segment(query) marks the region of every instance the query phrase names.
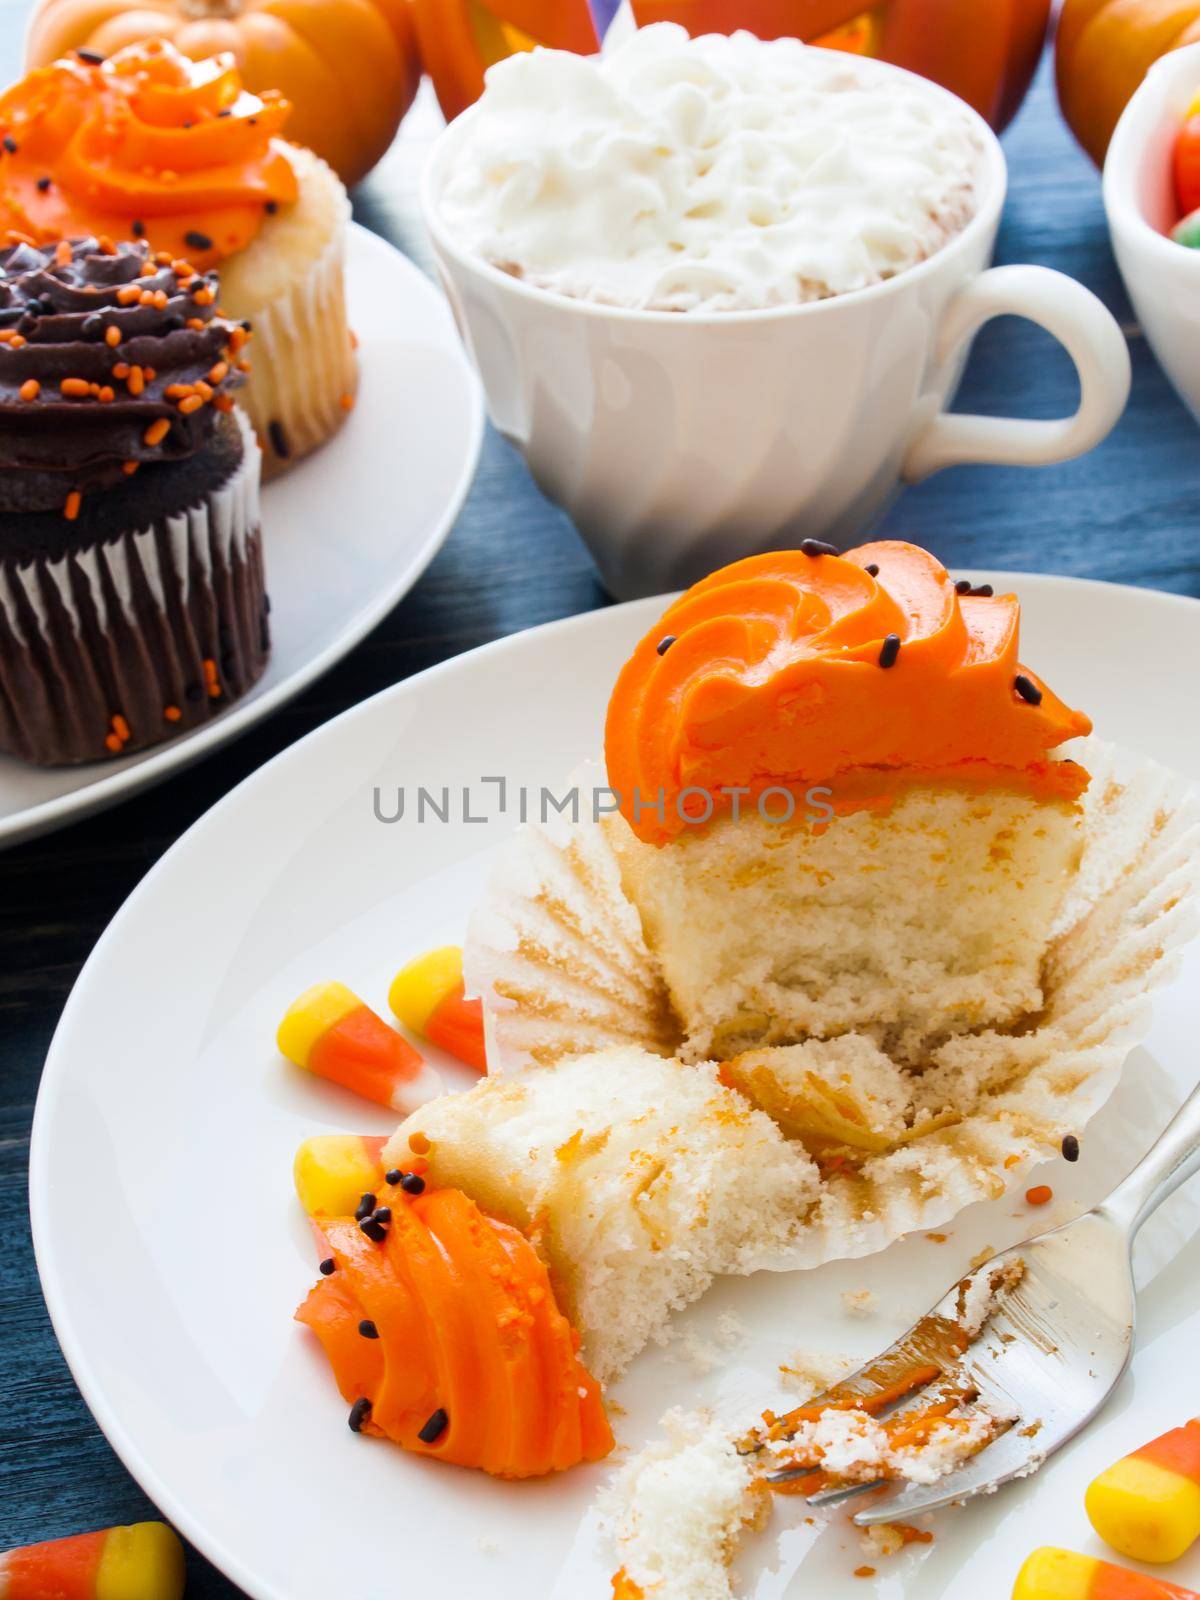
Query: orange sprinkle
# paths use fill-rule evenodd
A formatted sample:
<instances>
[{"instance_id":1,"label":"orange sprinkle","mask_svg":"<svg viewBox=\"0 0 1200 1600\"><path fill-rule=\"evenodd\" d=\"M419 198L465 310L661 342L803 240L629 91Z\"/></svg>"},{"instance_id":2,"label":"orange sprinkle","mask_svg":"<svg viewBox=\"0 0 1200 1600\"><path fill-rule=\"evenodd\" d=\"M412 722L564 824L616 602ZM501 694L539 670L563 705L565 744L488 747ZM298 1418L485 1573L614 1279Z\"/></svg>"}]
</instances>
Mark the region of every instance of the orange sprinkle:
<instances>
[{"instance_id":1,"label":"orange sprinkle","mask_svg":"<svg viewBox=\"0 0 1200 1600\"><path fill-rule=\"evenodd\" d=\"M149 290L142 290L139 295L139 304L146 306L153 306L155 302L154 292Z\"/></svg>"},{"instance_id":2,"label":"orange sprinkle","mask_svg":"<svg viewBox=\"0 0 1200 1600\"><path fill-rule=\"evenodd\" d=\"M1006 1157L1003 1164L1006 1169L1011 1168L1019 1164L1022 1158L1019 1154L1013 1153Z\"/></svg>"},{"instance_id":3,"label":"orange sprinkle","mask_svg":"<svg viewBox=\"0 0 1200 1600\"><path fill-rule=\"evenodd\" d=\"M116 246L110 237L101 234L97 241L100 250L103 254L111 256L117 253Z\"/></svg>"},{"instance_id":4,"label":"orange sprinkle","mask_svg":"<svg viewBox=\"0 0 1200 1600\"><path fill-rule=\"evenodd\" d=\"M67 496L63 513L66 520L73 521L78 517L82 501L81 493L77 490L71 490Z\"/></svg>"},{"instance_id":5,"label":"orange sprinkle","mask_svg":"<svg viewBox=\"0 0 1200 1600\"><path fill-rule=\"evenodd\" d=\"M210 658L204 658L202 662L202 666L206 679L210 684L216 681L218 676L216 663L214 659Z\"/></svg>"},{"instance_id":6,"label":"orange sprinkle","mask_svg":"<svg viewBox=\"0 0 1200 1600\"><path fill-rule=\"evenodd\" d=\"M55 249L55 264L62 266L72 264L73 254L70 243L65 239L59 241Z\"/></svg>"},{"instance_id":7,"label":"orange sprinkle","mask_svg":"<svg viewBox=\"0 0 1200 1600\"><path fill-rule=\"evenodd\" d=\"M249 373L252 369L249 361L245 359L239 359L236 364L238 370L245 373Z\"/></svg>"},{"instance_id":8,"label":"orange sprinkle","mask_svg":"<svg viewBox=\"0 0 1200 1600\"><path fill-rule=\"evenodd\" d=\"M185 327L194 331L202 331L207 325L204 320L196 317L186 319Z\"/></svg>"},{"instance_id":9,"label":"orange sprinkle","mask_svg":"<svg viewBox=\"0 0 1200 1600\"><path fill-rule=\"evenodd\" d=\"M91 397L99 399L101 387L98 382L92 381L88 383L88 392Z\"/></svg>"},{"instance_id":10,"label":"orange sprinkle","mask_svg":"<svg viewBox=\"0 0 1200 1600\"><path fill-rule=\"evenodd\" d=\"M14 350L24 347L27 342L24 337L12 330L4 330L0 335L0 342L7 344Z\"/></svg>"},{"instance_id":11,"label":"orange sprinkle","mask_svg":"<svg viewBox=\"0 0 1200 1600\"><path fill-rule=\"evenodd\" d=\"M196 270L187 260L180 258L172 260L170 264L177 277L182 281L195 275Z\"/></svg>"},{"instance_id":12,"label":"orange sprinkle","mask_svg":"<svg viewBox=\"0 0 1200 1600\"><path fill-rule=\"evenodd\" d=\"M110 325L106 328L105 335L105 341L111 347L115 347L121 342L122 336L120 329L114 325Z\"/></svg>"},{"instance_id":13,"label":"orange sprinkle","mask_svg":"<svg viewBox=\"0 0 1200 1600\"><path fill-rule=\"evenodd\" d=\"M111 720L113 730L123 742L128 741L131 737L131 733L127 722L122 715L118 713L113 716Z\"/></svg>"},{"instance_id":14,"label":"orange sprinkle","mask_svg":"<svg viewBox=\"0 0 1200 1600\"><path fill-rule=\"evenodd\" d=\"M152 261L148 260L142 264L140 271L140 275L144 277L156 275L157 268Z\"/></svg>"},{"instance_id":15,"label":"orange sprinkle","mask_svg":"<svg viewBox=\"0 0 1200 1600\"><path fill-rule=\"evenodd\" d=\"M179 413L186 415L194 413L205 404L204 398L196 393L183 399L179 403Z\"/></svg>"},{"instance_id":16,"label":"orange sprinkle","mask_svg":"<svg viewBox=\"0 0 1200 1600\"><path fill-rule=\"evenodd\" d=\"M214 392L211 386L203 380L197 380L194 385L194 390L204 401L211 400Z\"/></svg>"},{"instance_id":17,"label":"orange sprinkle","mask_svg":"<svg viewBox=\"0 0 1200 1600\"><path fill-rule=\"evenodd\" d=\"M122 380L127 378L131 370L129 363L123 362L117 362L111 369L111 374L115 379Z\"/></svg>"},{"instance_id":18,"label":"orange sprinkle","mask_svg":"<svg viewBox=\"0 0 1200 1600\"><path fill-rule=\"evenodd\" d=\"M214 397L212 404L215 410L221 413L227 413L233 410L234 404L232 396L225 394L219 394Z\"/></svg>"},{"instance_id":19,"label":"orange sprinkle","mask_svg":"<svg viewBox=\"0 0 1200 1600\"><path fill-rule=\"evenodd\" d=\"M1040 1206L1049 1202L1053 1197L1053 1189L1047 1185L1038 1185L1027 1190L1025 1197L1028 1204L1035 1206Z\"/></svg>"},{"instance_id":20,"label":"orange sprinkle","mask_svg":"<svg viewBox=\"0 0 1200 1600\"><path fill-rule=\"evenodd\" d=\"M109 386L105 385L100 387L97 397L101 403L111 403L115 398L115 391Z\"/></svg>"},{"instance_id":21,"label":"orange sprinkle","mask_svg":"<svg viewBox=\"0 0 1200 1600\"><path fill-rule=\"evenodd\" d=\"M168 418L159 418L149 425L143 436L144 443L150 446L155 446L162 442L170 428L170 422Z\"/></svg>"},{"instance_id":22,"label":"orange sprinkle","mask_svg":"<svg viewBox=\"0 0 1200 1600\"><path fill-rule=\"evenodd\" d=\"M180 721L182 717L182 710L174 704L165 706L163 714L165 720L172 723L176 723Z\"/></svg>"},{"instance_id":23,"label":"orange sprinkle","mask_svg":"<svg viewBox=\"0 0 1200 1600\"><path fill-rule=\"evenodd\" d=\"M238 325L231 330L229 338L230 353L236 355L246 343L249 336L244 328Z\"/></svg>"},{"instance_id":24,"label":"orange sprinkle","mask_svg":"<svg viewBox=\"0 0 1200 1600\"><path fill-rule=\"evenodd\" d=\"M21 386L19 390L19 398L24 401L34 401L40 393L40 383L35 378L28 378Z\"/></svg>"},{"instance_id":25,"label":"orange sprinkle","mask_svg":"<svg viewBox=\"0 0 1200 1600\"><path fill-rule=\"evenodd\" d=\"M146 383L152 382L156 376L156 369L149 365L143 366L143 373Z\"/></svg>"},{"instance_id":26,"label":"orange sprinkle","mask_svg":"<svg viewBox=\"0 0 1200 1600\"><path fill-rule=\"evenodd\" d=\"M349 393L343 393L340 398L340 404L343 410L349 412L353 409L355 402L355 396Z\"/></svg>"},{"instance_id":27,"label":"orange sprinkle","mask_svg":"<svg viewBox=\"0 0 1200 1600\"><path fill-rule=\"evenodd\" d=\"M138 301L141 295L141 291L134 283L123 287L117 292L116 299L118 305L128 306Z\"/></svg>"},{"instance_id":28,"label":"orange sprinkle","mask_svg":"<svg viewBox=\"0 0 1200 1600\"><path fill-rule=\"evenodd\" d=\"M876 1569L868 1565L864 1565L854 1569L853 1575L858 1578L868 1578L876 1575Z\"/></svg>"},{"instance_id":29,"label":"orange sprinkle","mask_svg":"<svg viewBox=\"0 0 1200 1600\"><path fill-rule=\"evenodd\" d=\"M86 397L91 393L89 383L85 380L77 378L67 378L60 381L60 390L63 396L70 397Z\"/></svg>"},{"instance_id":30,"label":"orange sprinkle","mask_svg":"<svg viewBox=\"0 0 1200 1600\"><path fill-rule=\"evenodd\" d=\"M163 393L165 399L172 400L179 400L185 398L193 393L193 385L183 383L175 383L165 387Z\"/></svg>"},{"instance_id":31,"label":"orange sprinkle","mask_svg":"<svg viewBox=\"0 0 1200 1600\"><path fill-rule=\"evenodd\" d=\"M195 304L205 306L212 304L215 300L215 296L212 290L206 287L196 290L193 294L193 300Z\"/></svg>"},{"instance_id":32,"label":"orange sprinkle","mask_svg":"<svg viewBox=\"0 0 1200 1600\"><path fill-rule=\"evenodd\" d=\"M122 470L125 475L132 476L138 469L140 463L135 460L126 460L122 465Z\"/></svg>"},{"instance_id":33,"label":"orange sprinkle","mask_svg":"<svg viewBox=\"0 0 1200 1600\"><path fill-rule=\"evenodd\" d=\"M106 737L104 741L106 748L113 753L119 753L122 749L122 742L118 736L114 733L109 733Z\"/></svg>"},{"instance_id":34,"label":"orange sprinkle","mask_svg":"<svg viewBox=\"0 0 1200 1600\"><path fill-rule=\"evenodd\" d=\"M153 259L160 265L169 266L173 264L170 252L163 250L155 252Z\"/></svg>"},{"instance_id":35,"label":"orange sprinkle","mask_svg":"<svg viewBox=\"0 0 1200 1600\"><path fill-rule=\"evenodd\" d=\"M128 369L127 380L127 387L130 394L135 397L141 395L145 389L144 373L142 367L134 365Z\"/></svg>"},{"instance_id":36,"label":"orange sprinkle","mask_svg":"<svg viewBox=\"0 0 1200 1600\"><path fill-rule=\"evenodd\" d=\"M208 694L211 699L220 698L222 693L220 685L216 682L211 682L208 687Z\"/></svg>"},{"instance_id":37,"label":"orange sprinkle","mask_svg":"<svg viewBox=\"0 0 1200 1600\"><path fill-rule=\"evenodd\" d=\"M220 361L209 370L208 377L208 383L215 385L221 383L228 374L228 363L224 361Z\"/></svg>"},{"instance_id":38,"label":"orange sprinkle","mask_svg":"<svg viewBox=\"0 0 1200 1600\"><path fill-rule=\"evenodd\" d=\"M423 1132L417 1131L410 1135L408 1141L410 1149L415 1153L421 1155L427 1154L431 1148L431 1141Z\"/></svg>"},{"instance_id":39,"label":"orange sprinkle","mask_svg":"<svg viewBox=\"0 0 1200 1600\"><path fill-rule=\"evenodd\" d=\"M934 1534L932 1530L923 1530L908 1524L896 1523L891 1525L901 1537L905 1545L916 1543L923 1544L930 1544L934 1542Z\"/></svg>"}]
</instances>

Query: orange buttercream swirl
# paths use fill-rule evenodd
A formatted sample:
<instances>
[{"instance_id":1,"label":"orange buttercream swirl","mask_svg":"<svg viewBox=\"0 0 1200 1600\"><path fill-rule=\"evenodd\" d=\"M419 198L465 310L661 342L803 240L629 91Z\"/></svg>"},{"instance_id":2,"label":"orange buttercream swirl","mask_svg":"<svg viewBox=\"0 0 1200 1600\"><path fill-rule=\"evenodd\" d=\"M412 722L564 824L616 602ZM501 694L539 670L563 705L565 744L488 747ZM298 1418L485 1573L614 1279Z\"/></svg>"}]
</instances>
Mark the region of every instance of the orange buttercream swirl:
<instances>
[{"instance_id":1,"label":"orange buttercream swirl","mask_svg":"<svg viewBox=\"0 0 1200 1600\"><path fill-rule=\"evenodd\" d=\"M163 40L130 45L101 62L75 54L33 71L0 96L0 226L40 243L64 237L146 238L152 249L186 257L201 269L243 248L257 234L268 211L297 198L296 176L278 138L291 106L280 96L249 94L243 87L231 53L194 63Z\"/></svg>"},{"instance_id":2,"label":"orange buttercream swirl","mask_svg":"<svg viewBox=\"0 0 1200 1600\"><path fill-rule=\"evenodd\" d=\"M1049 755L1062 741L1090 732L1090 719L1068 707L1018 660L1019 606L1016 596L962 592L936 558L913 544L886 540L836 555L774 552L734 563L690 588L641 642L618 677L605 727L608 776L630 826L645 842L664 843L694 820L731 811L737 789L751 802L768 789L828 785L837 810L839 779L848 805L868 803L873 786L883 795L909 774L975 783L994 783L1073 800L1089 781L1081 766Z\"/></svg>"}]
</instances>

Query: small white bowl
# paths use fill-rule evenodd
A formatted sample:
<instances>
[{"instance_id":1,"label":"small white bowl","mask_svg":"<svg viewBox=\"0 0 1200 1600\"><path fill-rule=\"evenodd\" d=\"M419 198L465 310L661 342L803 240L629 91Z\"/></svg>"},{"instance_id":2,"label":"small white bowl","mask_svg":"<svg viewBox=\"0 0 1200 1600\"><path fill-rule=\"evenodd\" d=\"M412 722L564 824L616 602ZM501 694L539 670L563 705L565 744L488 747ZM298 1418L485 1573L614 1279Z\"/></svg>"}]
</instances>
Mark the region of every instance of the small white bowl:
<instances>
[{"instance_id":1,"label":"small white bowl","mask_svg":"<svg viewBox=\"0 0 1200 1600\"><path fill-rule=\"evenodd\" d=\"M1168 236L1178 216L1171 169L1174 141L1190 101L1200 90L1200 43L1168 53L1154 64L1122 115L1113 136L1104 166L1103 194L1114 251L1135 312L1153 352L1186 405L1200 422L1200 251L1181 246Z\"/></svg>"}]
</instances>

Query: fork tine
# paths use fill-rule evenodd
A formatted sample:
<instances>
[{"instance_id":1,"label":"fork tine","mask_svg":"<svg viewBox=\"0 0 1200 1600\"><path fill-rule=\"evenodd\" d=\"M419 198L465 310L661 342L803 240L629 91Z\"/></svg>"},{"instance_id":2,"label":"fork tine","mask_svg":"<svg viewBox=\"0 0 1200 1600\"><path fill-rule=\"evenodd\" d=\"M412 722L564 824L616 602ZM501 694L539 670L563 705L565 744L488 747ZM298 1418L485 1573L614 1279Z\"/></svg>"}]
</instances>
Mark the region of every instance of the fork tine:
<instances>
[{"instance_id":1,"label":"fork tine","mask_svg":"<svg viewBox=\"0 0 1200 1600\"><path fill-rule=\"evenodd\" d=\"M855 1525L866 1527L914 1517L995 1488L1029 1471L1040 1459L1041 1453L1033 1451L1028 1440L1010 1423L1003 1433L954 1472L932 1484L922 1485L898 1482L890 1485L877 1502L855 1514Z\"/></svg>"}]
</instances>

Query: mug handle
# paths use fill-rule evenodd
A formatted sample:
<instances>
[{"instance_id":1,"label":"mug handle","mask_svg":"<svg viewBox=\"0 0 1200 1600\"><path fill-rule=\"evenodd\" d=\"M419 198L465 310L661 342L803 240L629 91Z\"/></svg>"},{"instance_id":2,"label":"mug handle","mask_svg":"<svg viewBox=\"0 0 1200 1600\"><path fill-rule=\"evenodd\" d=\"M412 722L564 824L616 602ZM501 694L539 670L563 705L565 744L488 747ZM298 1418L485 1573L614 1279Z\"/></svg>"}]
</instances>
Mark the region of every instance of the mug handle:
<instances>
[{"instance_id":1,"label":"mug handle","mask_svg":"<svg viewBox=\"0 0 1200 1600\"><path fill-rule=\"evenodd\" d=\"M1007 265L986 270L967 284L950 303L937 337L935 359L947 364L987 321L1001 314L1016 314L1039 324L1063 345L1076 367L1080 385L1080 404L1073 416L1049 421L941 412L927 423L910 444L900 472L905 481L916 482L947 466L969 463L1009 465L1045 465L1068 460L1093 448L1110 432L1124 410L1131 384L1131 363L1126 341L1114 317L1092 292L1065 274L1036 265Z\"/></svg>"}]
</instances>

